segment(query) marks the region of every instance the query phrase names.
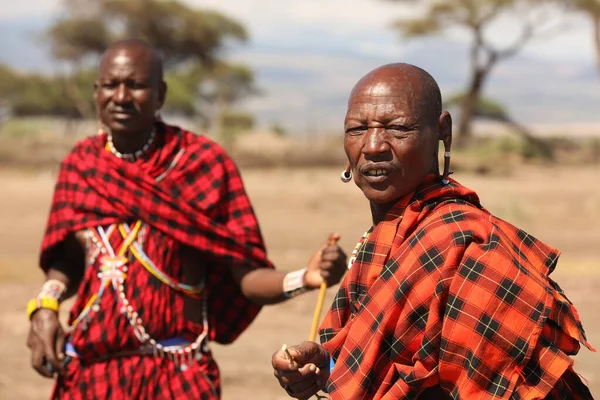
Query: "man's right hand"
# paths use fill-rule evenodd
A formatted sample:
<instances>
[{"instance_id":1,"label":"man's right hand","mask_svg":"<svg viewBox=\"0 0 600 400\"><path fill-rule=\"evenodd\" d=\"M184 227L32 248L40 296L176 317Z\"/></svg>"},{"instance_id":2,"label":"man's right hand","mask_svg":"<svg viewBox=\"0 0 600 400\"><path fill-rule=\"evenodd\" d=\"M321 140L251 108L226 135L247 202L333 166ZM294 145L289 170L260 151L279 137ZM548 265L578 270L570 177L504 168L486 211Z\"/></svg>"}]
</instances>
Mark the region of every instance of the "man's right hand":
<instances>
[{"instance_id":1,"label":"man's right hand","mask_svg":"<svg viewBox=\"0 0 600 400\"><path fill-rule=\"evenodd\" d=\"M303 342L301 345L287 347L294 360L290 360L287 354L282 349L272 355L272 365L274 369L274 374L280 384L287 392L291 397L303 400L308 399L324 388L330 374L329 367L330 357L326 350L321 346L313 342Z\"/></svg>"},{"instance_id":2,"label":"man's right hand","mask_svg":"<svg viewBox=\"0 0 600 400\"><path fill-rule=\"evenodd\" d=\"M58 315L55 311L48 309L39 309L32 315L30 331L27 341L27 345L31 350L31 362L34 369L44 377L52 378L55 372L62 373L63 369L61 362L64 357L65 337L64 332L59 322Z\"/></svg>"}]
</instances>

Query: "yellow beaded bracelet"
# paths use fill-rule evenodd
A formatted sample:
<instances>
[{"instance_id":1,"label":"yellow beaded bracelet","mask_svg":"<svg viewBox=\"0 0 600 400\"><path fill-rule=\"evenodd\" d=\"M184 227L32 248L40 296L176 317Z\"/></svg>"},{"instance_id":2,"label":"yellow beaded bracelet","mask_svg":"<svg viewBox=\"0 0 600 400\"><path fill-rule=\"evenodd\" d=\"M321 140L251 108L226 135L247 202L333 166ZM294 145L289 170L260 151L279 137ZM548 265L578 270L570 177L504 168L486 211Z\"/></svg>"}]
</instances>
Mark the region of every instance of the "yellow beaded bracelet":
<instances>
[{"instance_id":1,"label":"yellow beaded bracelet","mask_svg":"<svg viewBox=\"0 0 600 400\"><path fill-rule=\"evenodd\" d=\"M32 299L28 302L27 309L27 315L30 320L34 312L40 309L49 309L59 313L59 301L53 298L45 297L39 298L37 297Z\"/></svg>"}]
</instances>

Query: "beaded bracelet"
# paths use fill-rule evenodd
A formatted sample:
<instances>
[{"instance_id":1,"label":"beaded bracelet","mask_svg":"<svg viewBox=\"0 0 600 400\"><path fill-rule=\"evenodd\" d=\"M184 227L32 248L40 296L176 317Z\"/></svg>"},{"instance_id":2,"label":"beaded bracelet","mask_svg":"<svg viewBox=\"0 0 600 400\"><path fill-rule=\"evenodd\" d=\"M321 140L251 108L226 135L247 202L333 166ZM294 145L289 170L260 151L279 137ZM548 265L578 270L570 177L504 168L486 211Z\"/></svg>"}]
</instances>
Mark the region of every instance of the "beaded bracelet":
<instances>
[{"instance_id":1,"label":"beaded bracelet","mask_svg":"<svg viewBox=\"0 0 600 400\"><path fill-rule=\"evenodd\" d=\"M291 298L308 291L304 283L304 278L308 268L304 268L299 270L291 272L286 274L283 280L283 295L287 298Z\"/></svg>"},{"instance_id":2,"label":"beaded bracelet","mask_svg":"<svg viewBox=\"0 0 600 400\"><path fill-rule=\"evenodd\" d=\"M42 308L50 309L58 313L60 303L66 291L66 285L61 281L54 279L50 279L43 284L38 295L27 303L27 313L28 317L30 320L34 312Z\"/></svg>"},{"instance_id":3,"label":"beaded bracelet","mask_svg":"<svg viewBox=\"0 0 600 400\"><path fill-rule=\"evenodd\" d=\"M66 285L62 282L56 279L50 279L45 282L40 290L40 292L37 297L44 298L51 298L56 299L59 303L63 298L64 293L65 295L66 289Z\"/></svg>"},{"instance_id":4,"label":"beaded bracelet","mask_svg":"<svg viewBox=\"0 0 600 400\"><path fill-rule=\"evenodd\" d=\"M28 302L27 309L27 315L29 320L35 312L40 309L49 309L58 312L59 310L59 304L58 300L46 297L42 298L37 297L32 299Z\"/></svg>"}]
</instances>

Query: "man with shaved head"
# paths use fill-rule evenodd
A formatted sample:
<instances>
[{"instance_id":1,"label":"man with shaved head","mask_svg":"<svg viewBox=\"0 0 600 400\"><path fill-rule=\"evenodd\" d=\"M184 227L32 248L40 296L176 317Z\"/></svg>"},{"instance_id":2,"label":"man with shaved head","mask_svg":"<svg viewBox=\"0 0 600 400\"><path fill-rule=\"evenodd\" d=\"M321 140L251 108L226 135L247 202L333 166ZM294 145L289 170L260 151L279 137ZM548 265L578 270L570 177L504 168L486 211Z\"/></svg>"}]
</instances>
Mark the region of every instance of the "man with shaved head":
<instances>
[{"instance_id":1,"label":"man with shaved head","mask_svg":"<svg viewBox=\"0 0 600 400\"><path fill-rule=\"evenodd\" d=\"M349 163L342 175L343 182L353 180L369 201L373 224L366 232L349 261L350 268L320 329L321 344L306 342L275 353L272 358L275 376L291 397L305 400L324 389L332 400L384 399L592 399L588 388L574 371L571 356L577 354L581 343L590 349L576 311L559 287L549 276L557 264L559 252L523 231L492 215L482 206L476 193L449 177L452 124L450 114L442 112L440 91L434 79L422 69L406 64L389 64L373 70L360 80L351 92L345 122L344 147ZM438 163L439 141L444 145L444 166L440 174Z\"/></svg>"},{"instance_id":2,"label":"man with shaved head","mask_svg":"<svg viewBox=\"0 0 600 400\"><path fill-rule=\"evenodd\" d=\"M323 245L305 268L286 274L275 270L267 258L259 227L236 166L220 147L205 137L162 122L157 115L165 100L167 90L160 56L152 46L140 40L124 40L110 47L102 57L94 93L98 118L102 124L99 134L79 142L62 163L40 255L40 264L47 278L39 294L27 305L31 326L28 340L33 368L46 377L58 377L53 398L72 399L220 399L219 371L208 346L209 342L232 343L251 322L263 305L277 303L319 287L324 280L329 285L339 282L345 270L345 256L336 245ZM57 316L60 303L75 293L77 297L72 307L67 331L63 332Z\"/></svg>"}]
</instances>

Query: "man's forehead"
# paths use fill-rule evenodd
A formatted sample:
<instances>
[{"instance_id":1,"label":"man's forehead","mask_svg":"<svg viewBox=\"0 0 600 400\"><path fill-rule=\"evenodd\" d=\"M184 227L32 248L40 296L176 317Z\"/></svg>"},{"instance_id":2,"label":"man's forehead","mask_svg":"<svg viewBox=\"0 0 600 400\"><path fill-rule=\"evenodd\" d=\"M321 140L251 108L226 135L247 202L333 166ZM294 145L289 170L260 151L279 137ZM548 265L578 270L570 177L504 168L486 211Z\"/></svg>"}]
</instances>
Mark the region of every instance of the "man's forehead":
<instances>
[{"instance_id":1,"label":"man's forehead","mask_svg":"<svg viewBox=\"0 0 600 400\"><path fill-rule=\"evenodd\" d=\"M127 73L150 74L152 67L152 58L144 54L135 54L125 51L114 51L116 52L107 53L103 58L100 65L100 74L123 73Z\"/></svg>"},{"instance_id":2,"label":"man's forehead","mask_svg":"<svg viewBox=\"0 0 600 400\"><path fill-rule=\"evenodd\" d=\"M359 105L364 104L388 104L393 107L396 104L402 104L413 103L414 97L403 94L396 94L392 93L388 95L362 95L352 96L347 104L355 104Z\"/></svg>"},{"instance_id":3,"label":"man's forehead","mask_svg":"<svg viewBox=\"0 0 600 400\"><path fill-rule=\"evenodd\" d=\"M101 66L112 66L129 65L133 66L138 65L149 65L153 62L151 54L145 52L133 51L129 49L125 48L126 49L119 49L112 51L106 53L103 57L101 61Z\"/></svg>"},{"instance_id":4,"label":"man's forehead","mask_svg":"<svg viewBox=\"0 0 600 400\"><path fill-rule=\"evenodd\" d=\"M368 107L377 107L378 109L394 111L402 110L413 111L417 103L415 97L406 93L390 93L386 94L381 93L374 95L365 94L352 96L349 100L348 105L348 111L357 110L361 110Z\"/></svg>"}]
</instances>

